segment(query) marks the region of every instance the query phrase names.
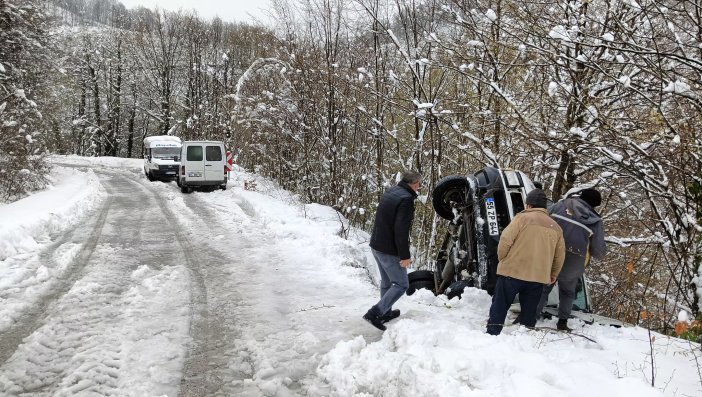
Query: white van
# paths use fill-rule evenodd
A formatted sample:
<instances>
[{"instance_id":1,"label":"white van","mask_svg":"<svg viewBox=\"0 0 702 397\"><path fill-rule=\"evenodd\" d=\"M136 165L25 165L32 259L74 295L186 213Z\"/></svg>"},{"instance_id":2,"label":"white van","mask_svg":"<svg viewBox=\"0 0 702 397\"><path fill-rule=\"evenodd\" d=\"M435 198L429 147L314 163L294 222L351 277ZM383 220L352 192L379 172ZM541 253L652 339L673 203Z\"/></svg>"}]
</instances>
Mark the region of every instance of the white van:
<instances>
[{"instance_id":1,"label":"white van","mask_svg":"<svg viewBox=\"0 0 702 397\"><path fill-rule=\"evenodd\" d=\"M218 187L224 190L226 189L227 178L226 155L224 143L220 141L183 141L180 155L181 161L180 166L178 170L177 183L183 193L187 193L194 187Z\"/></svg>"},{"instance_id":2,"label":"white van","mask_svg":"<svg viewBox=\"0 0 702 397\"><path fill-rule=\"evenodd\" d=\"M179 166L180 153L182 144L180 138L173 136L167 136L152 136L144 138L144 173L150 181L159 180L167 180L176 179Z\"/></svg>"}]
</instances>

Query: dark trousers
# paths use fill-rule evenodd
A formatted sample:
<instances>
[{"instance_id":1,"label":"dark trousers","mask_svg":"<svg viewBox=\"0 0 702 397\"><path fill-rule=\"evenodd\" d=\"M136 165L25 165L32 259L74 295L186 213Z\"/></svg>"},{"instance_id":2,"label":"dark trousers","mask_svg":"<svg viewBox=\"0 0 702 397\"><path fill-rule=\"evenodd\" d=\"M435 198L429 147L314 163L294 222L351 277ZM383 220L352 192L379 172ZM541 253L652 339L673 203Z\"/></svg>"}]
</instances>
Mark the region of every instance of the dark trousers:
<instances>
[{"instance_id":1,"label":"dark trousers","mask_svg":"<svg viewBox=\"0 0 702 397\"><path fill-rule=\"evenodd\" d=\"M558 276L559 301L558 314L558 319L569 319L575 298L577 294L576 290L578 281L584 273L585 267L584 258L570 253L566 253L565 261L562 269ZM544 287L543 293L537 309L537 315L541 315L548 301L548 297L554 287L553 283Z\"/></svg>"},{"instance_id":2,"label":"dark trousers","mask_svg":"<svg viewBox=\"0 0 702 397\"><path fill-rule=\"evenodd\" d=\"M559 319L566 319L570 318L574 301L577 293L576 293L578 278L559 277L557 282L559 295L558 316ZM542 296L537 308L537 315L542 315L544 307L547 305L549 296L554 287L554 284L544 286Z\"/></svg>"},{"instance_id":3,"label":"dark trousers","mask_svg":"<svg viewBox=\"0 0 702 397\"><path fill-rule=\"evenodd\" d=\"M544 284L536 282L525 281L498 275L489 316L489 320L487 328L487 333L493 335L500 335L507 313L517 294L519 294L519 300L521 308L520 323L528 327L534 327L536 323L536 309L542 294Z\"/></svg>"}]
</instances>

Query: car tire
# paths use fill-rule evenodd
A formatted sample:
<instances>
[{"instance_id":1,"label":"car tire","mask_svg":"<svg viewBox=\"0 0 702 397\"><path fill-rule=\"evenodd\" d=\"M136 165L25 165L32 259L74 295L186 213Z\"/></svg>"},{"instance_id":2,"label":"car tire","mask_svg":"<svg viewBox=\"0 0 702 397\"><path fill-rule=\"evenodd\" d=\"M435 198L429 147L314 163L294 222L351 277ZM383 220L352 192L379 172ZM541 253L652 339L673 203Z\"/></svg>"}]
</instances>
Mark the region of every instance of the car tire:
<instances>
[{"instance_id":1,"label":"car tire","mask_svg":"<svg viewBox=\"0 0 702 397\"><path fill-rule=\"evenodd\" d=\"M190 193L190 188L188 186L184 185L181 184L180 189L181 187L181 192L184 193Z\"/></svg>"},{"instance_id":2,"label":"car tire","mask_svg":"<svg viewBox=\"0 0 702 397\"><path fill-rule=\"evenodd\" d=\"M467 194L470 189L468 181L466 177L459 175L453 175L442 178L438 183L432 193L432 202L435 212L444 219L453 220L454 215L450 202L457 202L465 204L467 200Z\"/></svg>"},{"instance_id":3,"label":"car tire","mask_svg":"<svg viewBox=\"0 0 702 397\"><path fill-rule=\"evenodd\" d=\"M152 174L150 170L147 174L147 177L149 181L153 182L155 179Z\"/></svg>"},{"instance_id":4,"label":"car tire","mask_svg":"<svg viewBox=\"0 0 702 397\"><path fill-rule=\"evenodd\" d=\"M226 190L227 188L227 186L225 185L221 185L220 188L222 190Z\"/></svg>"},{"instance_id":5,"label":"car tire","mask_svg":"<svg viewBox=\"0 0 702 397\"><path fill-rule=\"evenodd\" d=\"M408 296L413 294L419 289L427 289L435 293L435 282L432 280L418 280L409 283L409 287L406 292Z\"/></svg>"},{"instance_id":6,"label":"car tire","mask_svg":"<svg viewBox=\"0 0 702 397\"><path fill-rule=\"evenodd\" d=\"M408 273L408 279L410 283L421 280L426 281L432 281L433 283L434 277L434 273L433 271L425 270L419 270Z\"/></svg>"}]
</instances>

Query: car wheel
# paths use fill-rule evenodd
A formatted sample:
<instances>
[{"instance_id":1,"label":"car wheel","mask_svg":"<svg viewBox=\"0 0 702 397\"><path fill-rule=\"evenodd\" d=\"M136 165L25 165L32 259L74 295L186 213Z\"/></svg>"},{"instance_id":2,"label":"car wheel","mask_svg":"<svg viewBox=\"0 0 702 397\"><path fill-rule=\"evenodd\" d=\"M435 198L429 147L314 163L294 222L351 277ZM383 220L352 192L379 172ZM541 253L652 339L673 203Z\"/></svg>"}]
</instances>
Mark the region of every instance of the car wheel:
<instances>
[{"instance_id":1,"label":"car wheel","mask_svg":"<svg viewBox=\"0 0 702 397\"><path fill-rule=\"evenodd\" d=\"M221 185L220 188L222 190L226 190L227 188L227 186L225 185Z\"/></svg>"},{"instance_id":2,"label":"car wheel","mask_svg":"<svg viewBox=\"0 0 702 397\"><path fill-rule=\"evenodd\" d=\"M454 219L453 209L450 203L459 203L465 205L467 200L467 194L470 189L468 181L466 177L458 175L453 175L442 178L437 184L432 193L432 202L434 209L438 215L445 219L450 220Z\"/></svg>"},{"instance_id":3,"label":"car wheel","mask_svg":"<svg viewBox=\"0 0 702 397\"><path fill-rule=\"evenodd\" d=\"M155 179L152 174L150 170L147 174L147 176L148 180L153 182Z\"/></svg>"},{"instance_id":4,"label":"car wheel","mask_svg":"<svg viewBox=\"0 0 702 397\"><path fill-rule=\"evenodd\" d=\"M433 293L435 290L435 282L432 280L418 280L409 283L409 287L406 292L407 295L411 295L415 293L417 289L428 289L432 291Z\"/></svg>"},{"instance_id":5,"label":"car wheel","mask_svg":"<svg viewBox=\"0 0 702 397\"><path fill-rule=\"evenodd\" d=\"M410 283L421 280L426 281L432 281L433 283L434 277L434 273L433 271L425 270L419 270L408 273L408 279Z\"/></svg>"},{"instance_id":6,"label":"car wheel","mask_svg":"<svg viewBox=\"0 0 702 397\"><path fill-rule=\"evenodd\" d=\"M190 193L190 188L187 186L181 184L180 189L181 187L181 192L184 193Z\"/></svg>"}]
</instances>

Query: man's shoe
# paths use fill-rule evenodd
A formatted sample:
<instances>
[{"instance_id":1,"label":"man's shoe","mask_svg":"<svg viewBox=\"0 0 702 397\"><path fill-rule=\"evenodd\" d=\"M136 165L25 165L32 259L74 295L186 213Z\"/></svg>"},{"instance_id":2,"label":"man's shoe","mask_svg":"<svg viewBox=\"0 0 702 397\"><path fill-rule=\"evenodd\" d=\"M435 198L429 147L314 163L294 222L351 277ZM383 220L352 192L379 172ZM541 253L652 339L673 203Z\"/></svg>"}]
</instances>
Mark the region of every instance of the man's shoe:
<instances>
[{"instance_id":1,"label":"man's shoe","mask_svg":"<svg viewBox=\"0 0 702 397\"><path fill-rule=\"evenodd\" d=\"M400 311L399 309L395 309L389 311L380 317L381 322L384 323L388 322L400 316Z\"/></svg>"},{"instance_id":2,"label":"man's shoe","mask_svg":"<svg viewBox=\"0 0 702 397\"><path fill-rule=\"evenodd\" d=\"M382 331L385 331L386 329L380 317L374 314L369 310L363 317L364 321L365 320L378 329Z\"/></svg>"},{"instance_id":3,"label":"man's shoe","mask_svg":"<svg viewBox=\"0 0 702 397\"><path fill-rule=\"evenodd\" d=\"M569 332L573 330L567 326L567 319L559 319L557 323L557 329L561 331L564 331Z\"/></svg>"},{"instance_id":4,"label":"man's shoe","mask_svg":"<svg viewBox=\"0 0 702 397\"><path fill-rule=\"evenodd\" d=\"M521 314L520 312L517 316L512 322L513 325L520 324L521 320Z\"/></svg>"}]
</instances>

